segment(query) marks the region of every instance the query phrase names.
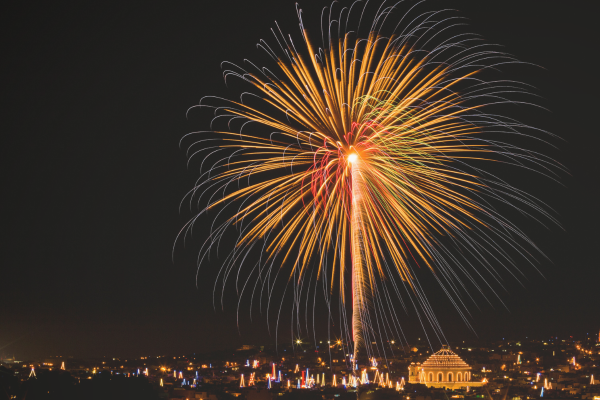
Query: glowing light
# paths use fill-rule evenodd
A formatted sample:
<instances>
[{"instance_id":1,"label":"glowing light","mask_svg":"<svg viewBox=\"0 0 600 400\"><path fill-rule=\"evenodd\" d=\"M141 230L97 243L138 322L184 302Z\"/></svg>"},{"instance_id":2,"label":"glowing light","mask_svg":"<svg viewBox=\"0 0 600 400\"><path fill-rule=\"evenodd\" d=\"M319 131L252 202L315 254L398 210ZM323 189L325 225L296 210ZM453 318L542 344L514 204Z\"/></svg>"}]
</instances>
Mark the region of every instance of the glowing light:
<instances>
[{"instance_id":1,"label":"glowing light","mask_svg":"<svg viewBox=\"0 0 600 400\"><path fill-rule=\"evenodd\" d=\"M351 153L347 158L349 163L355 163L358 159L358 155L355 153Z\"/></svg>"},{"instance_id":2,"label":"glowing light","mask_svg":"<svg viewBox=\"0 0 600 400\"><path fill-rule=\"evenodd\" d=\"M334 373L332 380L332 385L333 387L337 387L337 381L336 376Z\"/></svg>"},{"instance_id":3,"label":"glowing light","mask_svg":"<svg viewBox=\"0 0 600 400\"><path fill-rule=\"evenodd\" d=\"M60 369L63 370L65 370L65 363L64 360L61 364L61 365Z\"/></svg>"},{"instance_id":4,"label":"glowing light","mask_svg":"<svg viewBox=\"0 0 600 400\"><path fill-rule=\"evenodd\" d=\"M160 387L163 387L164 386L162 377L160 380L159 386L160 384Z\"/></svg>"},{"instance_id":5,"label":"glowing light","mask_svg":"<svg viewBox=\"0 0 600 400\"><path fill-rule=\"evenodd\" d=\"M240 386L241 388L245 387L244 374L241 374L240 382Z\"/></svg>"}]
</instances>

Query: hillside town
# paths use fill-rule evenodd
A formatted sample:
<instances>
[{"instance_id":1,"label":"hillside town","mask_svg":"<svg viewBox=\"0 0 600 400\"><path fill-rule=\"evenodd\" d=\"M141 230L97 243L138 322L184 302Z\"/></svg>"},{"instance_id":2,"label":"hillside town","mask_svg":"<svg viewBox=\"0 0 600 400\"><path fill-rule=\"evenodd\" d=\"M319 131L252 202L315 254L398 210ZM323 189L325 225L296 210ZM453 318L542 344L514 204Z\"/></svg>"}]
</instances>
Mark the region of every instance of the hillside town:
<instances>
[{"instance_id":1,"label":"hillside town","mask_svg":"<svg viewBox=\"0 0 600 400\"><path fill-rule=\"evenodd\" d=\"M600 344L595 337L577 341L570 337L550 337L545 340L502 340L490 343L451 343L433 351L426 341L419 339L414 346L402 346L391 340L385 354L354 362L346 345L342 340L305 343L301 340L277 348L265 346L245 345L235 350L196 354L129 358L109 357L86 359L58 356L37 360L17 360L5 354L0 361L0 399L30 399L43 398L70 399L87 398L86 393L106 393L107 397L137 399L268 400L276 399L371 400L393 399L416 400L484 399L493 400L560 399L600 400Z\"/></svg>"}]
</instances>

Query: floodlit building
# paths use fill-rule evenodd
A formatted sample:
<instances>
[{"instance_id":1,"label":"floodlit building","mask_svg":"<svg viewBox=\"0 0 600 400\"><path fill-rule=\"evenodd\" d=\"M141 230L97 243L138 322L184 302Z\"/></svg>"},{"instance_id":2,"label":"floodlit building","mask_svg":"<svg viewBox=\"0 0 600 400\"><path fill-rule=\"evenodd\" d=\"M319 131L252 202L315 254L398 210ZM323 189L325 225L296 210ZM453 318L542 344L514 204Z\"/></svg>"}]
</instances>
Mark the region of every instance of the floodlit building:
<instances>
[{"instance_id":1,"label":"floodlit building","mask_svg":"<svg viewBox=\"0 0 600 400\"><path fill-rule=\"evenodd\" d=\"M462 360L457 354L450 350L448 346L444 345L441 350L430 356L423 364L417 363L413 363L408 367L409 373L409 383L421 383L430 387L456 389L469 386L470 387L482 386L484 382L475 382L471 381L471 373L472 367Z\"/></svg>"}]
</instances>

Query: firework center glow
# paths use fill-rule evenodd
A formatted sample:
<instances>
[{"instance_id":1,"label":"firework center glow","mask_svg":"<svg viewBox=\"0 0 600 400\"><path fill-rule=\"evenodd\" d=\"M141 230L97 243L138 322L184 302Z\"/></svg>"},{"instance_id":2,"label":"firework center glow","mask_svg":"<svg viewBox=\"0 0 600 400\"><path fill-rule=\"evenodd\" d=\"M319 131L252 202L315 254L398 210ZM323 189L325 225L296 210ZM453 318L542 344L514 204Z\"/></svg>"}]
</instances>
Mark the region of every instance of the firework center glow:
<instances>
[{"instance_id":1,"label":"firework center glow","mask_svg":"<svg viewBox=\"0 0 600 400\"><path fill-rule=\"evenodd\" d=\"M355 153L351 153L347 158L349 163L355 163L358 159L358 155Z\"/></svg>"}]
</instances>

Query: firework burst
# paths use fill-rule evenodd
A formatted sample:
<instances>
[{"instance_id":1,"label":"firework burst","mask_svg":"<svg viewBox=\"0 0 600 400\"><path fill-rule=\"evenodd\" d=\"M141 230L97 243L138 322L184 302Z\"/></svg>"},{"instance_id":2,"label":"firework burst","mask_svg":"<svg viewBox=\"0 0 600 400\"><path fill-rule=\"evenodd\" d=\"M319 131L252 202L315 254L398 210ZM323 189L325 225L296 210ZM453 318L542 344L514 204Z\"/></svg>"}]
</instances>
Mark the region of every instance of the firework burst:
<instances>
[{"instance_id":1,"label":"firework burst","mask_svg":"<svg viewBox=\"0 0 600 400\"><path fill-rule=\"evenodd\" d=\"M428 267L467 324L468 311L464 299L472 298L471 291L496 293L495 286L502 285L498 265L518 277L515 255L535 265L533 251L540 252L524 233L497 211L493 204L502 203L530 216L529 210L553 221L539 201L488 172L483 166L514 165L553 177L556 164L542 154L513 145L511 137L538 138L540 131L492 111L499 104L527 103L514 99L528 92L526 85L514 81L490 79L490 71L518 60L483 42L478 36L458 31L464 20L449 11L417 12L417 6L408 7L404 15L398 13L399 4L381 5L363 36L360 25L365 20L365 6L358 2L324 17L322 47L316 48L302 22L302 11L297 9L303 41L302 50L276 27L277 51L261 40L258 46L268 54L278 69L259 68L247 61L248 69L226 62L225 79L238 78L253 87L236 101L207 96L197 107L214 108L214 124L227 120L227 129L192 133L183 139L211 135L188 143L189 158L203 154L209 166L185 199L200 205L200 211L181 231L186 236L201 215L215 209L216 217L210 235L200 251L200 265L219 244L230 226L238 230L236 245L224 262L217 282L224 282L246 267L248 277L238 288L240 299L245 292L267 291L270 305L272 289L283 276L293 287L294 306L298 321L303 295L308 299L312 282L321 282L328 307L333 293L340 294L340 312L345 340L357 361L359 352L370 357L385 351L384 346L370 346L403 335L391 298L399 298L404 308L409 298L421 321L428 322L442 342L444 336L413 269L418 266ZM249 253L260 249L260 260L249 262ZM352 306L351 324L347 322L345 303ZM358 18L356 30L347 28Z\"/></svg>"}]
</instances>

